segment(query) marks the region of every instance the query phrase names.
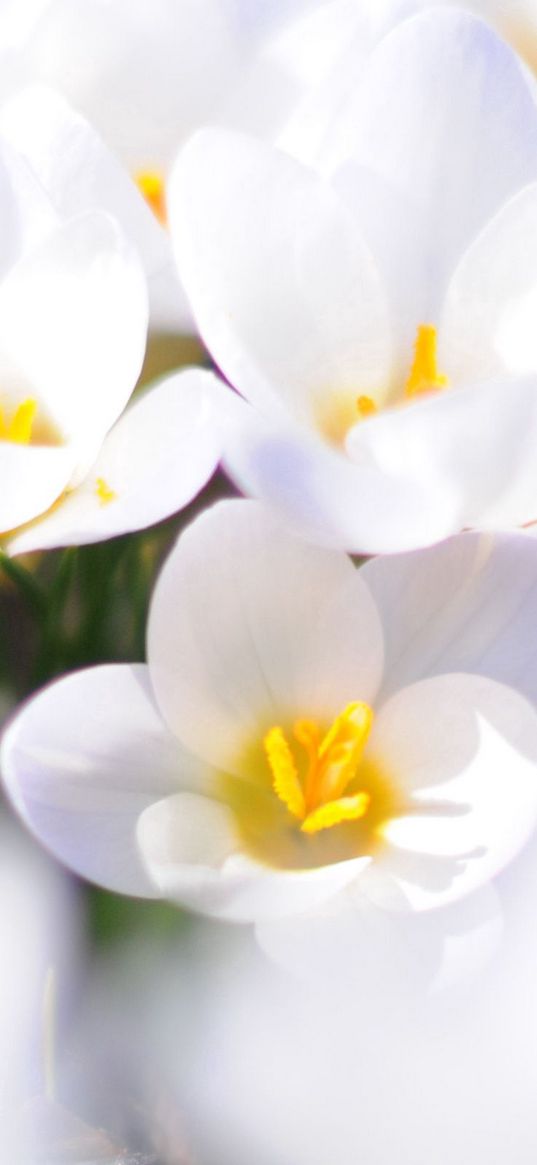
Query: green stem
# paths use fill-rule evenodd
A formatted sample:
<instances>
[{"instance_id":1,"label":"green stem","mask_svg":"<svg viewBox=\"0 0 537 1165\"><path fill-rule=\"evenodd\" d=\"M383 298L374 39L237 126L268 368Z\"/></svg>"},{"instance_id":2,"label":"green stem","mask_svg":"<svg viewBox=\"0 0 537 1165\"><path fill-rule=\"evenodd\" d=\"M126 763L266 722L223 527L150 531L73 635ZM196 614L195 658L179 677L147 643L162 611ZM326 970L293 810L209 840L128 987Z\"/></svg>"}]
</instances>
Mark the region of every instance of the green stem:
<instances>
[{"instance_id":1,"label":"green stem","mask_svg":"<svg viewBox=\"0 0 537 1165\"><path fill-rule=\"evenodd\" d=\"M33 614L42 624L45 620L47 615L47 598L42 588L36 581L32 574L23 567L15 560L9 557L4 551L0 550L0 566L6 576L17 588Z\"/></svg>"},{"instance_id":2,"label":"green stem","mask_svg":"<svg viewBox=\"0 0 537 1165\"><path fill-rule=\"evenodd\" d=\"M42 631L33 676L34 686L42 683L64 669L67 646L62 625L69 591L74 579L78 551L76 547L69 547L63 551L47 597L45 617L42 621Z\"/></svg>"}]
</instances>

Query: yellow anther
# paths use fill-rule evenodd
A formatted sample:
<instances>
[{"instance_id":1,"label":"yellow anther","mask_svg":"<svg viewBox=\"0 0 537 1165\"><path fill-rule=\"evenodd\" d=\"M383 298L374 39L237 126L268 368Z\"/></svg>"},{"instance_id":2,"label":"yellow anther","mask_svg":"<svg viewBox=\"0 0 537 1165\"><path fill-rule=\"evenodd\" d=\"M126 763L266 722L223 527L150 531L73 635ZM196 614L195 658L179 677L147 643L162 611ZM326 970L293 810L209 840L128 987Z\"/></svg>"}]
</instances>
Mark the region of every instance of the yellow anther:
<instances>
[{"instance_id":1,"label":"yellow anther","mask_svg":"<svg viewBox=\"0 0 537 1165\"><path fill-rule=\"evenodd\" d=\"M29 397L18 406L9 423L5 421L3 413L0 409L0 439L18 444L29 444L32 436L33 423L37 410L37 402Z\"/></svg>"},{"instance_id":2,"label":"yellow anther","mask_svg":"<svg viewBox=\"0 0 537 1165\"><path fill-rule=\"evenodd\" d=\"M425 324L419 324L415 343L414 358L410 373L405 386L405 397L412 397L421 393L433 391L447 386L448 378L437 370L437 336L436 329L433 325Z\"/></svg>"},{"instance_id":3,"label":"yellow anther","mask_svg":"<svg viewBox=\"0 0 537 1165\"><path fill-rule=\"evenodd\" d=\"M264 747L272 774L274 790L291 814L303 822L301 828L308 833L314 833L346 820L356 820L366 812L369 805L369 795L363 792L344 796L349 784L357 775L373 721L373 710L364 702L355 702L348 705L323 736L316 720L301 719L293 725L294 738L305 750L307 759L306 770L301 778L290 746L280 726L273 727L264 738Z\"/></svg>"},{"instance_id":4,"label":"yellow anther","mask_svg":"<svg viewBox=\"0 0 537 1165\"><path fill-rule=\"evenodd\" d=\"M101 505L105 505L110 503L117 497L116 492L109 487L104 478L97 476L95 490Z\"/></svg>"},{"instance_id":5,"label":"yellow anther","mask_svg":"<svg viewBox=\"0 0 537 1165\"><path fill-rule=\"evenodd\" d=\"M370 795L364 791L357 794L344 797L325 803L309 814L301 824L301 831L310 834L316 833L347 821L354 821L364 817L370 805Z\"/></svg>"},{"instance_id":6,"label":"yellow anther","mask_svg":"<svg viewBox=\"0 0 537 1165\"><path fill-rule=\"evenodd\" d=\"M165 184L164 177L161 172L148 170L139 172L135 176L135 181L141 193L161 225L167 226L167 213L165 195Z\"/></svg>"},{"instance_id":7,"label":"yellow anther","mask_svg":"<svg viewBox=\"0 0 537 1165\"><path fill-rule=\"evenodd\" d=\"M273 787L278 796L284 803L293 816L302 819L305 813L305 803L303 791L299 780L292 753L281 728L277 726L270 730L264 740L265 751L273 777Z\"/></svg>"},{"instance_id":8,"label":"yellow anther","mask_svg":"<svg viewBox=\"0 0 537 1165\"><path fill-rule=\"evenodd\" d=\"M360 395L357 399L356 403L359 419L366 419L375 414L378 410L375 401L370 397L366 395Z\"/></svg>"}]
</instances>

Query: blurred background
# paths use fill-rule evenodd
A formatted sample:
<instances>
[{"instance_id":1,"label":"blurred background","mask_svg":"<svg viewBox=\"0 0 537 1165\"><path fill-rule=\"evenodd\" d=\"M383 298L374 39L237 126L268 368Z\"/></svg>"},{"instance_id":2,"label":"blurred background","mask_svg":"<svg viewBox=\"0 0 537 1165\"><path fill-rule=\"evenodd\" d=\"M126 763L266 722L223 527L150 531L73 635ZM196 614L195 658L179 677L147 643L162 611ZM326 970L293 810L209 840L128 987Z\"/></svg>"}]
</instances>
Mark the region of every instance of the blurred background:
<instances>
[{"instance_id":1,"label":"blurred background","mask_svg":"<svg viewBox=\"0 0 537 1165\"><path fill-rule=\"evenodd\" d=\"M462 982L456 971L442 977L437 934L393 930L364 937L347 918L343 932L281 936L266 958L252 929L204 921L168 904L119 897L80 882L38 849L2 801L0 813L0 1165L318 1165L533 1165L537 1148L534 1084L537 1065L537 855L532 848L497 881L504 918L502 943L486 912L473 974ZM358 71L371 46L393 18L426 5L352 0L157 0L0 0L0 111L26 84L46 83L68 100L89 122L133 179L148 167L164 177L184 139L203 122L216 120L283 141L306 158L325 127L321 86L351 58ZM94 545L10 558L0 551L0 725L32 693L66 671L106 661L144 661L146 613L159 568L176 538L199 510L234 491L220 472L200 496L178 516L148 531ZM176 287L177 314L154 309L139 392L171 370L209 362ZM536 59L537 4L472 4L506 31L531 63Z\"/></svg>"}]
</instances>

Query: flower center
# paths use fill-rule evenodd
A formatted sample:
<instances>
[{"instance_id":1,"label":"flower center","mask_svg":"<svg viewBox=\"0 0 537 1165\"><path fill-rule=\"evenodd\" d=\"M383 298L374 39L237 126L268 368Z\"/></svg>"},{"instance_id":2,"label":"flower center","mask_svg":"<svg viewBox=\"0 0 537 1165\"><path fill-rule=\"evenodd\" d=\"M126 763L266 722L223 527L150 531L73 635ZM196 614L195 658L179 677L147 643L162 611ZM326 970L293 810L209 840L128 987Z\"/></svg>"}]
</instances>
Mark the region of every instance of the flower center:
<instances>
[{"instance_id":1,"label":"flower center","mask_svg":"<svg viewBox=\"0 0 537 1165\"><path fill-rule=\"evenodd\" d=\"M12 444L31 446L57 446L63 443L62 435L48 415L45 409L38 405L37 400L33 398L26 398L17 404L14 408L0 402L0 442L8 442Z\"/></svg>"},{"instance_id":2,"label":"flower center","mask_svg":"<svg viewBox=\"0 0 537 1165\"><path fill-rule=\"evenodd\" d=\"M408 400L424 393L428 393L446 387L448 383L448 377L439 372L437 360L437 333L434 325L426 324L420 324L417 329L412 366L404 387L404 399ZM378 411L378 407L372 398L361 394L357 399L356 403L359 419L363 420Z\"/></svg>"},{"instance_id":3,"label":"flower center","mask_svg":"<svg viewBox=\"0 0 537 1165\"><path fill-rule=\"evenodd\" d=\"M244 851L272 869L310 869L373 854L383 846L385 825L405 810L407 797L395 777L376 754L371 734L374 712L365 702L355 702L346 706L332 722L310 718L280 721L272 726L265 721L232 761L215 776L213 794L231 810Z\"/></svg>"},{"instance_id":4,"label":"flower center","mask_svg":"<svg viewBox=\"0 0 537 1165\"><path fill-rule=\"evenodd\" d=\"M313 834L346 821L356 821L366 814L370 804L370 794L363 790L348 791L357 774L373 721L373 710L365 703L357 702L348 705L323 736L316 721L305 719L296 721L293 727L293 736L306 754L307 768L301 780L292 750L281 727L275 725L266 735L263 742L273 781L273 788L278 797L286 806L290 814L301 822L300 828L303 833Z\"/></svg>"},{"instance_id":5,"label":"flower center","mask_svg":"<svg viewBox=\"0 0 537 1165\"><path fill-rule=\"evenodd\" d=\"M361 393L357 398L354 392L339 390L326 394L315 403L315 419L318 429L329 443L338 447L344 446L346 436L358 421L363 421L379 412L379 406L373 397ZM433 324L420 324L417 330L412 364L402 391L399 395L405 403L422 394L433 392L448 386L448 377L439 371L437 356L437 332Z\"/></svg>"},{"instance_id":6,"label":"flower center","mask_svg":"<svg viewBox=\"0 0 537 1165\"><path fill-rule=\"evenodd\" d=\"M37 410L37 402L33 398L29 398L20 403L8 421L6 421L3 410L0 406L0 441L6 441L18 444L28 445L31 441L34 422Z\"/></svg>"},{"instance_id":7,"label":"flower center","mask_svg":"<svg viewBox=\"0 0 537 1165\"><path fill-rule=\"evenodd\" d=\"M142 195L157 219L163 227L167 227L167 213L165 195L165 183L163 174L157 170L138 171L134 179Z\"/></svg>"}]
</instances>

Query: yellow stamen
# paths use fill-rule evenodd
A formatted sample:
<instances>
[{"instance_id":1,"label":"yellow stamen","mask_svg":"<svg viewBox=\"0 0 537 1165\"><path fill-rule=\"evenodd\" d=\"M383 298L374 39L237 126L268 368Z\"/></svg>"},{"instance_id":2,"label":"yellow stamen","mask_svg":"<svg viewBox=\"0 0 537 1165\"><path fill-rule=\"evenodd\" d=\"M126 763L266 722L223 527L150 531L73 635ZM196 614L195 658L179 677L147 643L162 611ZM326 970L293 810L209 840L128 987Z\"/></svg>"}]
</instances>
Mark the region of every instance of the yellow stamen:
<instances>
[{"instance_id":1,"label":"yellow stamen","mask_svg":"<svg viewBox=\"0 0 537 1165\"><path fill-rule=\"evenodd\" d=\"M106 505L116 499L117 495L115 491L109 487L105 479L101 477L97 477L95 490L101 505Z\"/></svg>"},{"instance_id":2,"label":"yellow stamen","mask_svg":"<svg viewBox=\"0 0 537 1165\"><path fill-rule=\"evenodd\" d=\"M160 172L149 170L140 172L135 175L135 181L141 193L161 225L167 226L167 212L165 194L165 184L164 177Z\"/></svg>"},{"instance_id":3,"label":"yellow stamen","mask_svg":"<svg viewBox=\"0 0 537 1165\"><path fill-rule=\"evenodd\" d=\"M9 423L5 421L3 413L0 409L0 440L26 445L30 443L34 419L37 411L37 403L35 399L29 398L19 405Z\"/></svg>"},{"instance_id":4,"label":"yellow stamen","mask_svg":"<svg viewBox=\"0 0 537 1165\"><path fill-rule=\"evenodd\" d=\"M347 820L356 820L366 813L370 800L369 794L361 791L344 797L348 785L356 777L370 732L373 720L373 710L364 702L355 702L347 706L323 736L315 720L301 719L292 726L295 739L305 750L307 755L307 769L301 781L292 751L281 728L277 726L270 729L263 742L273 778L273 789L292 815L304 822L301 827L304 832L315 833Z\"/></svg>"},{"instance_id":5,"label":"yellow stamen","mask_svg":"<svg viewBox=\"0 0 537 1165\"><path fill-rule=\"evenodd\" d=\"M356 403L359 416L360 419L366 419L370 416L374 415L378 410L376 404L372 398L366 395L360 395L357 399Z\"/></svg>"},{"instance_id":6,"label":"yellow stamen","mask_svg":"<svg viewBox=\"0 0 537 1165\"><path fill-rule=\"evenodd\" d=\"M281 728L276 726L270 730L264 740L265 751L273 776L273 787L279 798L284 802L291 814L299 819L303 819L305 812L305 804L303 791L300 783L291 751Z\"/></svg>"},{"instance_id":7,"label":"yellow stamen","mask_svg":"<svg viewBox=\"0 0 537 1165\"><path fill-rule=\"evenodd\" d=\"M329 802L317 808L307 816L300 827L302 832L313 834L346 821L353 821L362 818L366 813L370 804L370 795L364 791L360 793Z\"/></svg>"},{"instance_id":8,"label":"yellow stamen","mask_svg":"<svg viewBox=\"0 0 537 1165\"><path fill-rule=\"evenodd\" d=\"M405 386L405 397L412 397L421 393L433 391L447 386L448 382L447 377L438 371L437 360L437 336L436 329L433 325L419 324L415 344L414 358L410 373Z\"/></svg>"}]
</instances>

